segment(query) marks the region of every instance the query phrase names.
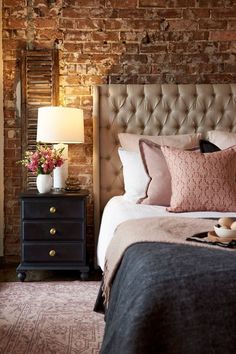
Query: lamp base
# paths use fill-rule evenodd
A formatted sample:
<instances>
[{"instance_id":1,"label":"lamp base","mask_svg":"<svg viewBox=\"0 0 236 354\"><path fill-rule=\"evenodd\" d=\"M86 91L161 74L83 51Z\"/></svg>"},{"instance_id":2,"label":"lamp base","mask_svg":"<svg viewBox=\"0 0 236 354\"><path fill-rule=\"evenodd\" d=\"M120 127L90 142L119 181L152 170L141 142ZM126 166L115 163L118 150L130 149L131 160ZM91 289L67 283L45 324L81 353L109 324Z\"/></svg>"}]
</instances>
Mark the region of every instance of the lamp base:
<instances>
[{"instance_id":1,"label":"lamp base","mask_svg":"<svg viewBox=\"0 0 236 354\"><path fill-rule=\"evenodd\" d=\"M61 167L56 167L53 171L53 189L56 190L60 190L65 189L66 185L66 180L68 177L68 145L66 144L56 144L58 145L54 145L54 148L58 150L63 148L63 151L62 156L65 161Z\"/></svg>"},{"instance_id":2,"label":"lamp base","mask_svg":"<svg viewBox=\"0 0 236 354\"><path fill-rule=\"evenodd\" d=\"M65 181L66 180L65 171L63 168L63 166L59 167L56 167L53 172L53 188L56 190L65 189L66 186Z\"/></svg>"}]
</instances>

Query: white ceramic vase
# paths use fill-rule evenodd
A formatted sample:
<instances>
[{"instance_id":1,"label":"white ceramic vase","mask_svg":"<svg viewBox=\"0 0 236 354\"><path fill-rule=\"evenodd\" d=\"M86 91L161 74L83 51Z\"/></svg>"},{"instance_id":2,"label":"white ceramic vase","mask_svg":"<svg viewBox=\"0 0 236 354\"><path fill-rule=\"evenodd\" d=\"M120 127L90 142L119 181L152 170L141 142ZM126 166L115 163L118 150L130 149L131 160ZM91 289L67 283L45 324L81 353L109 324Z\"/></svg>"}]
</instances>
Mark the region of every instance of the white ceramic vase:
<instances>
[{"instance_id":1,"label":"white ceramic vase","mask_svg":"<svg viewBox=\"0 0 236 354\"><path fill-rule=\"evenodd\" d=\"M50 174L39 174L37 177L36 181L36 185L39 193L46 193L50 191L52 187L52 178Z\"/></svg>"}]
</instances>

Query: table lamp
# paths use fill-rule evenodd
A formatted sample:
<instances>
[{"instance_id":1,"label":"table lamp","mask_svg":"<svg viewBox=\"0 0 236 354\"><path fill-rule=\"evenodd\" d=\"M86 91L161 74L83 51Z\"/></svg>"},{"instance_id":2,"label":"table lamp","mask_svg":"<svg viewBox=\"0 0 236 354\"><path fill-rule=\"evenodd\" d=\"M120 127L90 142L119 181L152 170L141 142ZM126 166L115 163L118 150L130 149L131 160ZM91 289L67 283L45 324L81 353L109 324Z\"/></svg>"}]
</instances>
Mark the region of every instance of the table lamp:
<instances>
[{"instance_id":1,"label":"table lamp","mask_svg":"<svg viewBox=\"0 0 236 354\"><path fill-rule=\"evenodd\" d=\"M68 143L84 143L84 130L83 111L80 109L67 107L57 106L50 106L48 107L42 107L38 109L37 136L37 142L58 144L53 147L59 149L64 148L63 153L63 157L65 160L64 164L60 167L55 167L53 175L53 185L54 189L64 189L66 180L68 176Z\"/></svg>"}]
</instances>

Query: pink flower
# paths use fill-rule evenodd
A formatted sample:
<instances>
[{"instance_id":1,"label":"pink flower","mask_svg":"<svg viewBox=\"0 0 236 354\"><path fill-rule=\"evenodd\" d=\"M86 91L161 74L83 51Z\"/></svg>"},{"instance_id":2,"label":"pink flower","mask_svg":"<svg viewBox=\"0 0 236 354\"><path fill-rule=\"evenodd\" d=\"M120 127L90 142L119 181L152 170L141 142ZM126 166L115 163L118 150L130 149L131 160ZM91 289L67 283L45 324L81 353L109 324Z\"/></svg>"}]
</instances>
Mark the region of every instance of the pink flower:
<instances>
[{"instance_id":1,"label":"pink flower","mask_svg":"<svg viewBox=\"0 0 236 354\"><path fill-rule=\"evenodd\" d=\"M63 150L63 149L58 150L51 148L46 145L39 145L39 143L36 147L36 151L34 152L30 151L26 151L25 153L25 157L23 160L19 161L18 162L37 175L40 174L49 174L53 171L55 167L61 167L64 162L64 160L62 156Z\"/></svg>"}]
</instances>

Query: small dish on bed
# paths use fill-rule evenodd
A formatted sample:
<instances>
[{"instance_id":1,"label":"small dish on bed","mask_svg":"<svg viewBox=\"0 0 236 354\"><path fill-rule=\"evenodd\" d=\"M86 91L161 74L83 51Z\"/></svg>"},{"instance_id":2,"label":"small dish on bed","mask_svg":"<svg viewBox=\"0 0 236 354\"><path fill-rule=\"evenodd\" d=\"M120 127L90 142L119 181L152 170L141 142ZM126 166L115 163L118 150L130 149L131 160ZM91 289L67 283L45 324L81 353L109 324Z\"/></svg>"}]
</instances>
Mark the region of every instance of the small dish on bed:
<instances>
[{"instance_id":1,"label":"small dish on bed","mask_svg":"<svg viewBox=\"0 0 236 354\"><path fill-rule=\"evenodd\" d=\"M233 239L231 240L236 239L236 230L228 229L221 227L220 227L217 225L215 225L214 228L214 230L217 236L221 238L229 238Z\"/></svg>"},{"instance_id":2,"label":"small dish on bed","mask_svg":"<svg viewBox=\"0 0 236 354\"><path fill-rule=\"evenodd\" d=\"M226 244L232 241L236 240L236 236L234 237L220 237L214 232L216 231L209 231L207 235L207 239L211 242L215 242L226 243Z\"/></svg>"}]
</instances>

